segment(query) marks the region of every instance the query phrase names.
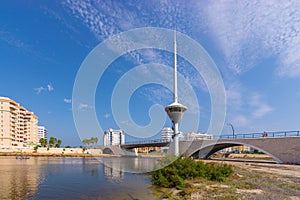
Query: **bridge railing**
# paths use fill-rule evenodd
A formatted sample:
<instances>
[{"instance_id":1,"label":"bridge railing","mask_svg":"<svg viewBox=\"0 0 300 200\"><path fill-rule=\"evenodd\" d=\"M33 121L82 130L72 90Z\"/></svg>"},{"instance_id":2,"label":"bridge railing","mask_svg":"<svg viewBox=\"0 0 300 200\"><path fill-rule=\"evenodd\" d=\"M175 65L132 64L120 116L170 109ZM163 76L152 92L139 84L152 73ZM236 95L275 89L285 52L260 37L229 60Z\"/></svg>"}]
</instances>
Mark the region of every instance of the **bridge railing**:
<instances>
[{"instance_id":1,"label":"bridge railing","mask_svg":"<svg viewBox=\"0 0 300 200\"><path fill-rule=\"evenodd\" d=\"M277 131L275 132L265 132L259 133L257 132L253 133L239 134L221 135L217 138L221 139L225 139L242 138L262 138L267 137L265 138L272 137L270 138L277 137L283 137L296 136L300 136L300 131ZM216 136L215 139L217 139Z\"/></svg>"},{"instance_id":2,"label":"bridge railing","mask_svg":"<svg viewBox=\"0 0 300 200\"><path fill-rule=\"evenodd\" d=\"M223 135L217 136L219 137L214 136L213 139L223 139L248 138L266 138L281 137L296 136L300 136L300 131L278 131L274 132L256 132L252 133L238 134ZM124 142L126 143L122 145L144 144L155 143L171 142L169 141L171 140L166 139L156 139L152 140L146 140L130 141ZM186 140L183 138L182 137L181 141L192 141L190 140ZM192 139L194 140L198 139L196 138ZM210 139L208 138L202 138L205 139Z\"/></svg>"},{"instance_id":3,"label":"bridge railing","mask_svg":"<svg viewBox=\"0 0 300 200\"><path fill-rule=\"evenodd\" d=\"M125 146L127 143L128 145L133 144L144 144L153 143L157 143L170 142L170 140L166 139L155 139L153 140L149 140L135 141L131 141L125 142Z\"/></svg>"}]
</instances>

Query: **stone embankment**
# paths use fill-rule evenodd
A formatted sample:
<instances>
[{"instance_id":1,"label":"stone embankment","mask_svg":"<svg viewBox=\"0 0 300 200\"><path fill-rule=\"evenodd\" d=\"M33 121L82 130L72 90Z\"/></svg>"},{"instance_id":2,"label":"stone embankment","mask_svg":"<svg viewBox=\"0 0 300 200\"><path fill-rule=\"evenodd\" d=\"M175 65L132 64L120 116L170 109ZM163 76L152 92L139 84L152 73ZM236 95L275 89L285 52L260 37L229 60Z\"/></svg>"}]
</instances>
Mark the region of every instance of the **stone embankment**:
<instances>
[{"instance_id":1,"label":"stone embankment","mask_svg":"<svg viewBox=\"0 0 300 200\"><path fill-rule=\"evenodd\" d=\"M61 156L80 157L100 156L105 156L105 154L102 154L102 150L100 149L88 149L84 151L83 150L82 148L37 148L39 149L35 150L32 148L2 148L4 149L0 149L0 156L14 156L18 155L35 156Z\"/></svg>"}]
</instances>

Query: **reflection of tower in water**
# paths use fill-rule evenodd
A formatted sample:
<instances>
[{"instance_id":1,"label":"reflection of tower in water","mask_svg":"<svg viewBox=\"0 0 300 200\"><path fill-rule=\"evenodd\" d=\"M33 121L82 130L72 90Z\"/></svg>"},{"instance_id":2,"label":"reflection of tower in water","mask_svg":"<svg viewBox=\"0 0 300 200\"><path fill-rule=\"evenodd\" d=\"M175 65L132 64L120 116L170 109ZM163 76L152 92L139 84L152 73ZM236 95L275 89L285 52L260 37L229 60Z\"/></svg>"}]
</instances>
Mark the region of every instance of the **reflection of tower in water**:
<instances>
[{"instance_id":1,"label":"reflection of tower in water","mask_svg":"<svg viewBox=\"0 0 300 200\"><path fill-rule=\"evenodd\" d=\"M107 179L117 180L118 179L123 179L124 177L124 173L121 168L121 164L119 159L114 159L112 160L108 160L104 162L104 174Z\"/></svg>"}]
</instances>

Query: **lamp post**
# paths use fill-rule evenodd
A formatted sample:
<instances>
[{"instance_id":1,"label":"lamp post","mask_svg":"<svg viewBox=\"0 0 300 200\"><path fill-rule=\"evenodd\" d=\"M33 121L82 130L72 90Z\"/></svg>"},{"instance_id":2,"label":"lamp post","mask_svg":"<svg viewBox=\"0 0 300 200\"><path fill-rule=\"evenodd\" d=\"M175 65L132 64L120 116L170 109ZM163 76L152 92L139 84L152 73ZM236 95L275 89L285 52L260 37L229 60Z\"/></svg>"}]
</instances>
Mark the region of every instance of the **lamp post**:
<instances>
[{"instance_id":1,"label":"lamp post","mask_svg":"<svg viewBox=\"0 0 300 200\"><path fill-rule=\"evenodd\" d=\"M232 130L233 138L235 138L235 131L233 125L231 123L227 123L227 125L231 127Z\"/></svg>"}]
</instances>

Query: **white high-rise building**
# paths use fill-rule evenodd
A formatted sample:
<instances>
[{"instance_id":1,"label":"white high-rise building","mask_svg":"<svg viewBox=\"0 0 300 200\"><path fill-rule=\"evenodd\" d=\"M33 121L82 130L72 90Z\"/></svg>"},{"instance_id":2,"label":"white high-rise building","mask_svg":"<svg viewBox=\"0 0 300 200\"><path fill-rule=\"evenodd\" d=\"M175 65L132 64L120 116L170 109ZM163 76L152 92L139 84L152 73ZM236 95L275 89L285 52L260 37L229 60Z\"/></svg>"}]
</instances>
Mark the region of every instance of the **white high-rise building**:
<instances>
[{"instance_id":1,"label":"white high-rise building","mask_svg":"<svg viewBox=\"0 0 300 200\"><path fill-rule=\"evenodd\" d=\"M40 140L42 138L47 139L47 131L45 127L43 126L38 126L38 140Z\"/></svg>"},{"instance_id":2,"label":"white high-rise building","mask_svg":"<svg viewBox=\"0 0 300 200\"><path fill-rule=\"evenodd\" d=\"M123 131L121 130L117 130L109 129L104 132L103 143L104 146L118 145L126 143L125 142L125 135Z\"/></svg>"},{"instance_id":3,"label":"white high-rise building","mask_svg":"<svg viewBox=\"0 0 300 200\"><path fill-rule=\"evenodd\" d=\"M173 128L167 127L165 129L164 127L161 131L161 136L162 140L171 141L172 139L172 135L173 137L174 131L171 129Z\"/></svg>"}]
</instances>

